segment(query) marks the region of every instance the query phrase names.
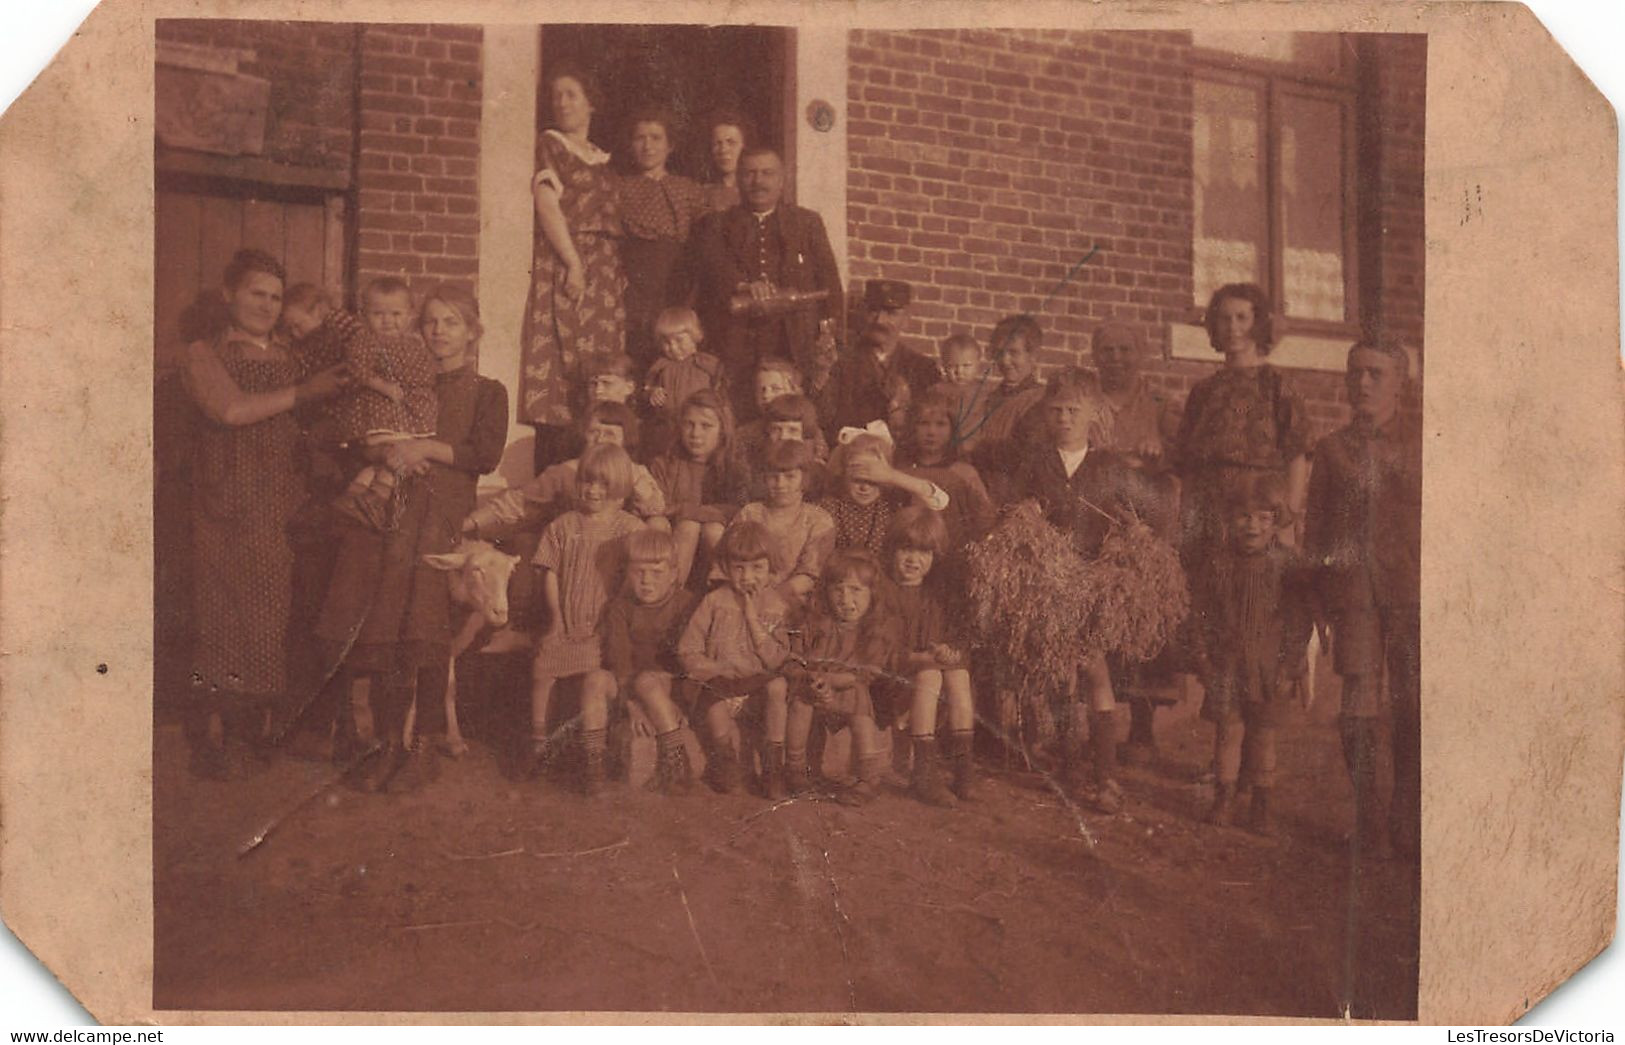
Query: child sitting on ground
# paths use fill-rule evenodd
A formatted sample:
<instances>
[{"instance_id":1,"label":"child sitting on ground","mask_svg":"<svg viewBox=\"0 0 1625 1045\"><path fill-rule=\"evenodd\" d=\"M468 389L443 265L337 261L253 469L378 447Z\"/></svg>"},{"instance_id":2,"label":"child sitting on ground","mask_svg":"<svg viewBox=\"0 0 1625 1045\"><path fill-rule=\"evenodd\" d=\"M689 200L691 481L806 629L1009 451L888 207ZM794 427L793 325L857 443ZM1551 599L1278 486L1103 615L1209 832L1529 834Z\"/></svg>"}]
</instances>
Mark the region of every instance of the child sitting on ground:
<instances>
[{"instance_id":1,"label":"child sitting on ground","mask_svg":"<svg viewBox=\"0 0 1625 1045\"><path fill-rule=\"evenodd\" d=\"M1204 564L1193 581L1193 608L1198 609L1197 667L1205 692L1201 716L1215 724L1214 750L1215 794L1205 822L1225 826L1231 824L1239 785L1250 786L1252 796L1247 826L1259 834L1273 834L1271 799L1276 759L1275 737L1296 681L1307 672L1306 651L1312 624L1309 572L1296 553L1280 544L1278 532L1293 521L1284 479L1269 472L1243 477L1228 499L1225 515L1226 544L1222 553Z\"/></svg>"},{"instance_id":2,"label":"child sitting on ground","mask_svg":"<svg viewBox=\"0 0 1625 1045\"><path fill-rule=\"evenodd\" d=\"M836 523L835 548L863 548L876 557L883 555L893 513L908 497L916 498L933 510L945 510L949 504L948 494L932 482L911 476L892 467L893 441L885 422L875 421L866 429L841 429L838 446L831 458L829 472L832 482L840 484L838 491L819 500L819 506L829 513Z\"/></svg>"},{"instance_id":3,"label":"child sitting on ground","mask_svg":"<svg viewBox=\"0 0 1625 1045\"><path fill-rule=\"evenodd\" d=\"M802 440L782 440L769 445L764 463L763 480L766 490L765 500L751 502L741 509L735 520L758 522L765 526L776 543L776 554L771 580L790 603L800 603L816 585L823 561L833 549L835 522L822 508L805 502L803 495L812 463L810 447Z\"/></svg>"},{"instance_id":4,"label":"child sitting on ground","mask_svg":"<svg viewBox=\"0 0 1625 1045\"><path fill-rule=\"evenodd\" d=\"M532 746L525 776L536 776L557 750L548 727L552 695L558 680L581 676L580 735L586 793L593 796L602 788L609 707L616 694L613 677L602 671L600 619L611 594L620 588L626 536L642 528L640 521L620 508L631 487L632 463L623 448L600 443L583 454L577 473L576 507L553 521L544 532L532 562L545 571L542 584L549 621L539 640L533 663L531 699Z\"/></svg>"},{"instance_id":5,"label":"child sitting on ground","mask_svg":"<svg viewBox=\"0 0 1625 1045\"><path fill-rule=\"evenodd\" d=\"M693 393L680 408L678 439L671 449L653 461L650 469L665 498L677 548L679 583L687 583L699 548L703 546L709 555L714 551L728 522L747 499L748 473L738 457L732 433L732 416L721 396L712 389Z\"/></svg>"},{"instance_id":6,"label":"child sitting on ground","mask_svg":"<svg viewBox=\"0 0 1625 1045\"><path fill-rule=\"evenodd\" d=\"M782 774L777 773L779 753L769 740L767 797L777 799L792 790L799 793L809 789L808 740L815 714L823 715L832 730L849 725L858 781L836 795L843 804L863 805L877 797L886 761L876 721L890 721L893 715L885 696L892 688L871 685L886 675L898 645L895 622L878 597L879 569L873 557L860 550L836 552L826 561L816 605L793 633L784 673L769 689L769 705L782 698L788 702Z\"/></svg>"},{"instance_id":7,"label":"child sitting on ground","mask_svg":"<svg viewBox=\"0 0 1625 1045\"><path fill-rule=\"evenodd\" d=\"M939 590L928 581L936 561L948 550L948 531L941 514L917 505L905 508L896 515L888 540L892 585L888 597L902 633L897 654L897 672L913 684L905 711L913 752L912 791L920 801L936 806L951 806L953 794L966 801L972 798L972 744L975 717L965 635L943 605ZM947 754L952 768L952 796L944 785L935 747L939 704L945 699L947 704L947 720L950 732Z\"/></svg>"},{"instance_id":8,"label":"child sitting on ground","mask_svg":"<svg viewBox=\"0 0 1625 1045\"><path fill-rule=\"evenodd\" d=\"M522 486L510 488L490 498L465 519L462 531L471 535L488 537L512 529L541 528L568 509L574 501L580 457L551 466ZM632 456L639 445L639 426L630 409L615 402L595 403L586 412L581 433L587 450L596 445L619 445ZM647 467L633 462L631 490L623 507L649 525L669 530L664 496Z\"/></svg>"},{"instance_id":9,"label":"child sitting on ground","mask_svg":"<svg viewBox=\"0 0 1625 1045\"><path fill-rule=\"evenodd\" d=\"M362 294L362 319L335 307L322 289L310 283L295 284L285 296L282 323L295 340L295 350L307 370L320 370L343 361L355 381L350 390L327 401L318 408L324 416L323 436L340 445L359 449L370 457L393 443L434 436L439 405L435 390L439 366L424 341L410 329L413 301L410 288L401 280L386 276L370 283ZM379 531L391 527L401 478L379 459L360 468L334 506L341 515Z\"/></svg>"},{"instance_id":10,"label":"child sitting on ground","mask_svg":"<svg viewBox=\"0 0 1625 1045\"><path fill-rule=\"evenodd\" d=\"M657 768L650 788L666 794L686 794L691 785L691 770L679 730L692 706L678 702L685 695L673 683L683 673L677 659L677 645L699 597L677 583L675 546L667 533L647 528L631 532L626 539L626 582L621 592L607 605L602 623L604 664L621 699L636 698L654 731L657 748Z\"/></svg>"},{"instance_id":11,"label":"child sitting on ground","mask_svg":"<svg viewBox=\"0 0 1625 1045\"><path fill-rule=\"evenodd\" d=\"M782 689L775 706L768 707L768 683L784 662L786 651L783 629L787 605L771 584L773 541L764 525L746 521L729 526L716 549L728 580L701 599L678 643L677 655L684 672L684 702L693 708L694 720L703 723L709 744L707 773L715 790L737 794L743 786L745 746L739 724L764 727L770 742L784 743L785 713Z\"/></svg>"}]
</instances>

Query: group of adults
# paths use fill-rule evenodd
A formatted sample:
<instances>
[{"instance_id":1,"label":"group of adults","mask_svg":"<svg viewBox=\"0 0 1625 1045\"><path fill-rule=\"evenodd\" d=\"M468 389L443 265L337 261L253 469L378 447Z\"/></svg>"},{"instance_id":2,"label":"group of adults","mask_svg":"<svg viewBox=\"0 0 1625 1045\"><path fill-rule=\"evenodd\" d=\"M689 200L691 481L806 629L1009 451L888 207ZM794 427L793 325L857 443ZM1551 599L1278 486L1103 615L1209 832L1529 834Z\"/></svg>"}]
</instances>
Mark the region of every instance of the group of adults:
<instances>
[{"instance_id":1,"label":"group of adults","mask_svg":"<svg viewBox=\"0 0 1625 1045\"><path fill-rule=\"evenodd\" d=\"M820 328L837 331L846 315L839 272L823 221L816 212L784 202L785 168L779 152L750 140L752 130L736 112L715 112L705 123L714 177L704 185L667 169L679 131L670 112L653 106L631 113L628 149L632 174L617 173L612 155L591 141L592 122L602 100L593 78L580 68L558 64L546 79L553 125L541 134L539 170L531 183L538 225L530 295L525 314L519 399L520 420L537 429L537 467L559 460L573 441L573 424L584 402L578 375L589 361L626 352L639 375L658 357L653 325L662 308L677 305L693 307L705 333L703 349L720 358L737 404L747 408L752 369L762 358L785 357L806 370ZM824 295L806 307L779 312L733 307L740 294L760 300L783 290Z\"/></svg>"}]
</instances>

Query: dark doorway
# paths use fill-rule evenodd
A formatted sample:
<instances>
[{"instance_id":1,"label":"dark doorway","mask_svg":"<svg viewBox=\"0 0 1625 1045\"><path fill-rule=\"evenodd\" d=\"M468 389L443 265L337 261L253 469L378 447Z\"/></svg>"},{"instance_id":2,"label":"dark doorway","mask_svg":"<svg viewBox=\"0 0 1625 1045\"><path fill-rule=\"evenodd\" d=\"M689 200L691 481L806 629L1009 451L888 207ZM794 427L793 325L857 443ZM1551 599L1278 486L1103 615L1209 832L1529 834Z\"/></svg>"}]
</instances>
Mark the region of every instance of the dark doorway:
<instances>
[{"instance_id":1,"label":"dark doorway","mask_svg":"<svg viewBox=\"0 0 1625 1045\"><path fill-rule=\"evenodd\" d=\"M548 69L562 60L580 66L597 78L605 100L592 119L591 139L613 156L617 170L626 170L630 114L641 105L658 104L672 111L680 127L669 169L702 181L710 177L705 119L715 109L734 109L750 121L754 140L785 151L784 107L792 29L769 27L736 27L613 25L547 25L541 31L542 82L539 86L539 131L550 124L545 82Z\"/></svg>"}]
</instances>

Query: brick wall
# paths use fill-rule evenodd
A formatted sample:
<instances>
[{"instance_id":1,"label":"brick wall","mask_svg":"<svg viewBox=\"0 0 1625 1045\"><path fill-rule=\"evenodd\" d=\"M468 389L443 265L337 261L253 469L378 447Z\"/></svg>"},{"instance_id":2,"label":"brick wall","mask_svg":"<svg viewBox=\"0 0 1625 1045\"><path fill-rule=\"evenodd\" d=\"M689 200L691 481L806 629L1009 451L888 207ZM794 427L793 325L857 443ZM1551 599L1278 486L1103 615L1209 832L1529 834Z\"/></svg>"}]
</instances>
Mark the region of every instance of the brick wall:
<instances>
[{"instance_id":1,"label":"brick wall","mask_svg":"<svg viewBox=\"0 0 1625 1045\"><path fill-rule=\"evenodd\" d=\"M393 24L362 27L360 61L360 159L356 182L358 191L356 287L382 275L402 276L418 291L444 281L472 286L478 271L478 171L482 31L475 26Z\"/></svg>"},{"instance_id":2,"label":"brick wall","mask_svg":"<svg viewBox=\"0 0 1625 1045\"><path fill-rule=\"evenodd\" d=\"M1146 371L1153 384L1178 398L1219 364L1161 358L1169 324L1192 319L1193 131L1188 33L1031 31L859 31L850 34L848 224L852 281L884 276L914 283L921 348L953 331L968 330L985 343L997 318L1017 311L1038 314L1047 334L1042 361L1049 366L1084 361L1093 324L1109 315L1136 323L1154 350ZM1361 308L1420 345L1422 277L1421 175L1425 42L1420 38L1373 38L1371 44L1379 164L1377 186L1379 260ZM1318 430L1328 431L1347 419L1341 379L1336 373L1294 371ZM1068 270L1093 248L1097 251L1068 281Z\"/></svg>"},{"instance_id":3,"label":"brick wall","mask_svg":"<svg viewBox=\"0 0 1625 1045\"><path fill-rule=\"evenodd\" d=\"M1381 244L1378 253L1380 294L1374 320L1420 349L1423 341L1423 303L1425 252L1423 193L1425 119L1426 41L1423 36L1372 37L1371 45L1376 131L1376 190Z\"/></svg>"},{"instance_id":4,"label":"brick wall","mask_svg":"<svg viewBox=\"0 0 1625 1045\"><path fill-rule=\"evenodd\" d=\"M156 40L252 52L253 57L239 64L240 72L271 81L264 157L275 162L349 172L354 148L352 114L356 68L356 27L340 23L164 19L156 21Z\"/></svg>"}]
</instances>

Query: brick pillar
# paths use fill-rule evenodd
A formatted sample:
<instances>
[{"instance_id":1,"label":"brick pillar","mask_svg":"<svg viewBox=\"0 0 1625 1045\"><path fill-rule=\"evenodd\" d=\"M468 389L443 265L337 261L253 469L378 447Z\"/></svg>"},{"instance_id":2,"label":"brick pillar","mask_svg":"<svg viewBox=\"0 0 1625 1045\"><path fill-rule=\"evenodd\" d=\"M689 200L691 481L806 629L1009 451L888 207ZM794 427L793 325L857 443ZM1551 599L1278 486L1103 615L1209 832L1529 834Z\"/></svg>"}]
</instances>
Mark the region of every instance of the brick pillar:
<instances>
[{"instance_id":1,"label":"brick pillar","mask_svg":"<svg viewBox=\"0 0 1625 1045\"><path fill-rule=\"evenodd\" d=\"M373 24L363 27L360 52L360 160L357 171L358 288L381 274L406 278L418 294L443 281L471 286L478 272L478 170L482 89L481 30L478 26Z\"/></svg>"}]
</instances>

